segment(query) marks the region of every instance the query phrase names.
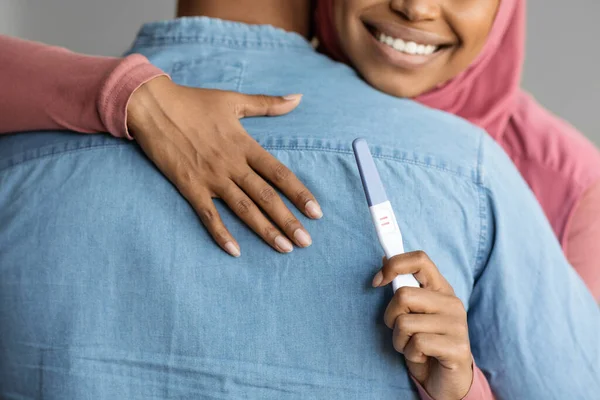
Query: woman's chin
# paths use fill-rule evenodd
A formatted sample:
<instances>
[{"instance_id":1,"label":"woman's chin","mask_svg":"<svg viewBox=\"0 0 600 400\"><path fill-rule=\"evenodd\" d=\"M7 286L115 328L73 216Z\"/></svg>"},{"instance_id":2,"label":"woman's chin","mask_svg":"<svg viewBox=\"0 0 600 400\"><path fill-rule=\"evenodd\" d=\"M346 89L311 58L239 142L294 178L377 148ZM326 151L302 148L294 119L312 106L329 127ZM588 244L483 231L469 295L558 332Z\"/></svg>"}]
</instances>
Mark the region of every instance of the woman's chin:
<instances>
[{"instance_id":1,"label":"woman's chin","mask_svg":"<svg viewBox=\"0 0 600 400\"><path fill-rule=\"evenodd\" d=\"M436 83L427 84L423 83L416 77L400 77L396 74L392 77L387 77L381 74L377 74L370 78L368 74L364 74L365 79L370 85L383 92L389 95L400 98L415 98L427 92L436 87Z\"/></svg>"}]
</instances>

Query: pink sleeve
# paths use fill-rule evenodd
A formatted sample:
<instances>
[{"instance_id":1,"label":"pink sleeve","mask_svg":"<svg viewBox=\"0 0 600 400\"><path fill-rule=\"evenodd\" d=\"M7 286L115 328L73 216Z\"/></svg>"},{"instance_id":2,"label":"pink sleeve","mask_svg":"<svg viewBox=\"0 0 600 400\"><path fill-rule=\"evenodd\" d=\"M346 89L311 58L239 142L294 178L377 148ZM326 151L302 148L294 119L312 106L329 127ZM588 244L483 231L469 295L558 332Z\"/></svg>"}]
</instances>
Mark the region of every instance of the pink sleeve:
<instances>
[{"instance_id":1,"label":"pink sleeve","mask_svg":"<svg viewBox=\"0 0 600 400\"><path fill-rule=\"evenodd\" d=\"M577 206L568 225L566 233L566 254L570 263L582 278L596 299L600 301L600 187L600 183L596 183L585 194Z\"/></svg>"},{"instance_id":2,"label":"pink sleeve","mask_svg":"<svg viewBox=\"0 0 600 400\"><path fill-rule=\"evenodd\" d=\"M129 137L127 129L127 104L133 92L144 83L153 78L165 74L159 69L153 66L143 55L135 54L124 58L98 57L79 54L60 48L0 35L0 133L4 133L37 130L66 129L84 133L108 132L117 137Z\"/></svg>"},{"instance_id":3,"label":"pink sleeve","mask_svg":"<svg viewBox=\"0 0 600 400\"><path fill-rule=\"evenodd\" d=\"M495 400L488 382L483 373L473 362L473 381L468 393L462 400ZM413 379L417 387L421 400L434 400L417 381Z\"/></svg>"}]
</instances>

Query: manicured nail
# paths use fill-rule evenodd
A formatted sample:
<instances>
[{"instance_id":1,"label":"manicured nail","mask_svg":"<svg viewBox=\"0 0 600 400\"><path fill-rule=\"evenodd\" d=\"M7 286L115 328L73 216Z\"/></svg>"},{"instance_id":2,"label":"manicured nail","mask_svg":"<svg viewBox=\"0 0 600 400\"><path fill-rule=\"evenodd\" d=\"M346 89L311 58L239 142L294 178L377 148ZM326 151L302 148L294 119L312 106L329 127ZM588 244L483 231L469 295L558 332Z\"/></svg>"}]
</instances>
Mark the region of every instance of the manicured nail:
<instances>
[{"instance_id":1,"label":"manicured nail","mask_svg":"<svg viewBox=\"0 0 600 400\"><path fill-rule=\"evenodd\" d=\"M241 256L241 253L239 248L232 242L227 242L224 246L225 249L231 256L236 257L236 258Z\"/></svg>"},{"instance_id":2,"label":"manicured nail","mask_svg":"<svg viewBox=\"0 0 600 400\"><path fill-rule=\"evenodd\" d=\"M308 233L304 231L305 230L299 228L293 234L294 238L301 247L308 247L312 244L312 240Z\"/></svg>"},{"instance_id":3,"label":"manicured nail","mask_svg":"<svg viewBox=\"0 0 600 400\"><path fill-rule=\"evenodd\" d=\"M278 248L278 250L284 253L289 253L293 251L293 246L291 242L283 236L279 235L280 236L277 236L274 242L276 247Z\"/></svg>"},{"instance_id":4,"label":"manicured nail","mask_svg":"<svg viewBox=\"0 0 600 400\"><path fill-rule=\"evenodd\" d=\"M282 97L284 100L289 101L294 101L299 100L301 99L303 95L301 94L294 94L290 95L287 95Z\"/></svg>"},{"instance_id":5,"label":"manicured nail","mask_svg":"<svg viewBox=\"0 0 600 400\"><path fill-rule=\"evenodd\" d=\"M320 207L316 202L311 200L306 203L305 208L306 212L310 218L316 219L320 219L323 215L322 211Z\"/></svg>"},{"instance_id":6,"label":"manicured nail","mask_svg":"<svg viewBox=\"0 0 600 400\"><path fill-rule=\"evenodd\" d=\"M381 271L379 271L375 276L372 282L373 287L379 287L383 280L383 275Z\"/></svg>"}]
</instances>

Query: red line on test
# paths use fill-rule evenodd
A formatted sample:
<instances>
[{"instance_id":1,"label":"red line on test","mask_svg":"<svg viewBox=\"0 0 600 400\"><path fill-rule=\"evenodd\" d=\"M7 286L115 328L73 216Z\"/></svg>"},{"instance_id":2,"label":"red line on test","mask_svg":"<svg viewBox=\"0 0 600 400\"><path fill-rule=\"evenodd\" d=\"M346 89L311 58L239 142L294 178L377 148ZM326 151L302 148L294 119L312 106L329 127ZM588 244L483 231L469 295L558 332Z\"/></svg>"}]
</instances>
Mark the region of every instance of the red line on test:
<instances>
[{"instance_id":1,"label":"red line on test","mask_svg":"<svg viewBox=\"0 0 600 400\"><path fill-rule=\"evenodd\" d=\"M384 226L391 224L390 223L390 222L386 222L381 225Z\"/></svg>"},{"instance_id":2,"label":"red line on test","mask_svg":"<svg viewBox=\"0 0 600 400\"><path fill-rule=\"evenodd\" d=\"M382 221L388 218L389 217L385 216L379 219L381 220Z\"/></svg>"}]
</instances>

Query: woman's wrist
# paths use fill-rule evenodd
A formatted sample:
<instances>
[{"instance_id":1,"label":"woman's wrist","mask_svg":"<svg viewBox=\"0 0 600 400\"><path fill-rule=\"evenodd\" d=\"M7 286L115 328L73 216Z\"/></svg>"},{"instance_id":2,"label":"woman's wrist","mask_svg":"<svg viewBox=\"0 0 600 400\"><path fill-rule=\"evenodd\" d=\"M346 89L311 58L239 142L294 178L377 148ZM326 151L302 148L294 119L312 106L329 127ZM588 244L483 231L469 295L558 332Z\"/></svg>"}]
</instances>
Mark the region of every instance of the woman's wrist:
<instances>
[{"instance_id":1,"label":"woman's wrist","mask_svg":"<svg viewBox=\"0 0 600 400\"><path fill-rule=\"evenodd\" d=\"M162 114L160 106L160 100L161 96L169 86L173 84L171 80L166 76L158 76L146 82L134 91L131 96L127 105L127 115L126 122L128 130L137 134L144 132L146 128L153 124L157 116Z\"/></svg>"},{"instance_id":2,"label":"woman's wrist","mask_svg":"<svg viewBox=\"0 0 600 400\"><path fill-rule=\"evenodd\" d=\"M103 81L99 90L99 94L97 100L97 111L104 126L104 131L111 133L115 137L127 138L132 139L128 131L127 120L128 105L134 92L147 82L157 77L166 75L163 71L151 64L147 58L139 54L132 54L118 61L117 65Z\"/></svg>"}]
</instances>

